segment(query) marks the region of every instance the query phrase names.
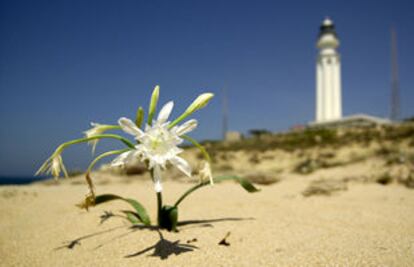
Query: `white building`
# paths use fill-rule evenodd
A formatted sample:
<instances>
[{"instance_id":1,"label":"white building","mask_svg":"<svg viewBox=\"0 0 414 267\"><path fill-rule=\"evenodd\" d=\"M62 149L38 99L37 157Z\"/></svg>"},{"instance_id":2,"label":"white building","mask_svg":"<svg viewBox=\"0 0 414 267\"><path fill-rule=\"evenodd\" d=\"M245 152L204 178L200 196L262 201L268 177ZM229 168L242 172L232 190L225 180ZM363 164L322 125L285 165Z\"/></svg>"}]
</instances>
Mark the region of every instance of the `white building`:
<instances>
[{"instance_id":1,"label":"white building","mask_svg":"<svg viewBox=\"0 0 414 267\"><path fill-rule=\"evenodd\" d=\"M338 48L339 42L333 22L328 18L326 18L321 25L317 46L319 53L317 60L316 72L316 116L315 121L316 123L340 119L342 117L341 90L340 56L336 49Z\"/></svg>"}]
</instances>

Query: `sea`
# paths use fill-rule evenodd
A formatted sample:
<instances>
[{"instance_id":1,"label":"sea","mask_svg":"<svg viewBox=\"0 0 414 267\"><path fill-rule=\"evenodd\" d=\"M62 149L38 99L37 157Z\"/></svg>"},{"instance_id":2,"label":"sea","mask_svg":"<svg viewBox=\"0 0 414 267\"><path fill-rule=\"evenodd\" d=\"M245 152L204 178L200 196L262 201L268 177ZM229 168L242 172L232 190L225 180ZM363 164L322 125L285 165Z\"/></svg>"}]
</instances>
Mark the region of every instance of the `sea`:
<instances>
[{"instance_id":1,"label":"sea","mask_svg":"<svg viewBox=\"0 0 414 267\"><path fill-rule=\"evenodd\" d=\"M31 176L17 177L0 176L0 186L5 185L23 185L28 184L39 181L50 179L50 177L35 177Z\"/></svg>"}]
</instances>

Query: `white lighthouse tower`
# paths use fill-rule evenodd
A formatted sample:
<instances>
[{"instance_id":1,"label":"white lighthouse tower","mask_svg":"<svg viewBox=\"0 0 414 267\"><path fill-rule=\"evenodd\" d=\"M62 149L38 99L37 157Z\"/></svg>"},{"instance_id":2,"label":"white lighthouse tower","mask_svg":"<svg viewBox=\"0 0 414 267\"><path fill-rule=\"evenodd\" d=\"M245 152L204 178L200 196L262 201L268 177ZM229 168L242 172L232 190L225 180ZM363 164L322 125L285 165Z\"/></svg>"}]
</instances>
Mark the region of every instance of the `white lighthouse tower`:
<instances>
[{"instance_id":1,"label":"white lighthouse tower","mask_svg":"<svg viewBox=\"0 0 414 267\"><path fill-rule=\"evenodd\" d=\"M316 88L316 115L315 122L318 123L341 119L342 115L341 90L340 61L340 54L335 50L339 47L339 42L333 22L328 18L326 18L320 27L320 31L317 43L317 47L319 50L319 54L317 59Z\"/></svg>"}]
</instances>

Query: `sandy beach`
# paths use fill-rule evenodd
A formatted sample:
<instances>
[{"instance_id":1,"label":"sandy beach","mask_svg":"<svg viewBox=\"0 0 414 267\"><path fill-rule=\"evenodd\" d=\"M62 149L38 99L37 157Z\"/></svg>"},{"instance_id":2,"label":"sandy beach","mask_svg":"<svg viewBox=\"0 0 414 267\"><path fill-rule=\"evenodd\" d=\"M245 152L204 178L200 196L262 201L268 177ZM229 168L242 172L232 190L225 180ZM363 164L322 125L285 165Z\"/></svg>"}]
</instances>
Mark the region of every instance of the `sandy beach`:
<instances>
[{"instance_id":1,"label":"sandy beach","mask_svg":"<svg viewBox=\"0 0 414 267\"><path fill-rule=\"evenodd\" d=\"M240 187L230 182L204 188L184 202L180 209L180 220L183 224L176 233L144 227L133 227L123 218L115 215L101 223L101 216L107 211L119 216L121 210L130 208L122 202L114 202L95 207L88 212L75 207L85 194L85 186L67 181L57 186L41 184L22 186L5 186L0 188L0 248L1 266L411 266L414 261L414 192L406 187L393 184L389 185L349 183L346 190L329 195L306 197L302 194L307 184L307 176L298 176L267 186L260 186L261 193L248 194ZM151 213L151 220L155 220L155 198L151 183L144 181L135 181L128 183L113 182L99 186L98 193L115 193L139 199ZM165 203L172 203L191 184L168 180L165 184ZM229 233L226 239L228 246L218 244Z\"/></svg>"},{"instance_id":2,"label":"sandy beach","mask_svg":"<svg viewBox=\"0 0 414 267\"><path fill-rule=\"evenodd\" d=\"M54 1L23 1L0 1L0 148L0 267L165 267L244 267L414 267L414 77L413 73L414 49L414 1Z\"/></svg>"}]
</instances>

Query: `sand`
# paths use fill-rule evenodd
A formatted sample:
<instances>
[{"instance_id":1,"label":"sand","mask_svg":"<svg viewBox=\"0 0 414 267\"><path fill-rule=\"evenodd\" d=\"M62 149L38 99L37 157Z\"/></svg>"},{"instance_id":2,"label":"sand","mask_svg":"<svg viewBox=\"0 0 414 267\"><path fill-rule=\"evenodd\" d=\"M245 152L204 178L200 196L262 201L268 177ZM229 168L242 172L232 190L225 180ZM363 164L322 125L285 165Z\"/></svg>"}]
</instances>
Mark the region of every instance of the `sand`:
<instances>
[{"instance_id":1,"label":"sand","mask_svg":"<svg viewBox=\"0 0 414 267\"><path fill-rule=\"evenodd\" d=\"M414 191L397 184L384 186L377 184L349 184L346 191L339 191L329 196L318 196L304 197L302 193L307 185L306 176L289 179L269 186L261 186L261 193L248 194L236 184L225 183L202 189L184 202L180 209L180 220L191 223L179 227L180 233L175 233L142 227L131 228L128 222L120 217L111 217L102 223L100 217L106 210L116 214L130 207L122 202L115 202L96 207L88 212L79 209L74 205L81 200L86 190L85 186L66 183L55 186L40 184L24 186L4 186L0 188L0 266L414 266ZM150 182L136 181L130 183L112 183L98 186L98 193L117 193L127 197L137 197L151 213L151 218L155 219L155 196ZM175 181L166 181L164 198L167 203L173 202L190 184ZM229 233L225 241L229 246L217 244Z\"/></svg>"}]
</instances>

